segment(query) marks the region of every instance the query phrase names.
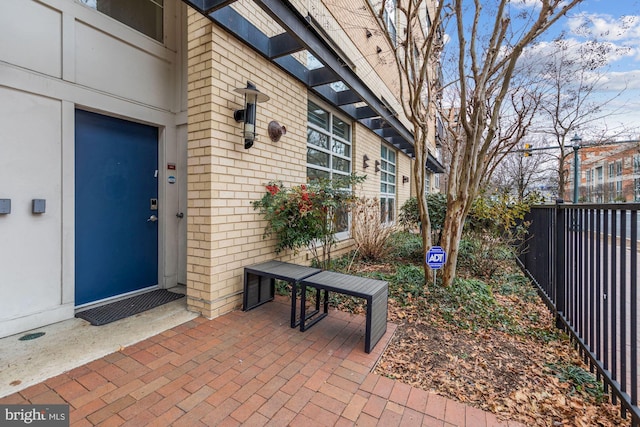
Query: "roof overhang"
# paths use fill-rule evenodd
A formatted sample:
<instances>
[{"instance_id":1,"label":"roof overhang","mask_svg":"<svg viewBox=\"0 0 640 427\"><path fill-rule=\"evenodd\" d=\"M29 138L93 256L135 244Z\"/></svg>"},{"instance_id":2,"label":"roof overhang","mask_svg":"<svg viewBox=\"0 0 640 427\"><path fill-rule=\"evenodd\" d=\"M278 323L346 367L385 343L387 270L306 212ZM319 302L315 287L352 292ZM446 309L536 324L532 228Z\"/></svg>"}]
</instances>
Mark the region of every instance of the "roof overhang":
<instances>
[{"instance_id":1,"label":"roof overhang","mask_svg":"<svg viewBox=\"0 0 640 427\"><path fill-rule=\"evenodd\" d=\"M327 35L323 35L311 16L304 17L286 0L252 0L285 31L272 37L266 35L230 6L236 0L182 0L187 4L233 35L302 83L311 91L349 116L374 132L387 142L411 157L415 157L413 135L387 106L383 99L378 98L368 86L357 76L347 58L338 52L339 48L328 41ZM322 66L310 68L296 59L293 55L305 50L311 53ZM432 170L445 170L439 162L429 154L426 167ZM336 85L346 90L335 90Z\"/></svg>"}]
</instances>

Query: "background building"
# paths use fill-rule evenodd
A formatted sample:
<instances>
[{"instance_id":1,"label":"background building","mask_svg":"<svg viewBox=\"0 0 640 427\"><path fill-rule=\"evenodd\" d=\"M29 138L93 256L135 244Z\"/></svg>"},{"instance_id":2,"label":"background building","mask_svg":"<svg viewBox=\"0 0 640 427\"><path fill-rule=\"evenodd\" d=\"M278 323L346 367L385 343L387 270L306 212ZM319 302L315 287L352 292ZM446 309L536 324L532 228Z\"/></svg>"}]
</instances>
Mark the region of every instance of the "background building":
<instances>
[{"instance_id":1,"label":"background building","mask_svg":"<svg viewBox=\"0 0 640 427\"><path fill-rule=\"evenodd\" d=\"M579 201L593 203L634 202L640 201L640 149L637 141L623 141L625 142L607 144L582 146L578 151L578 168L580 180L579 185ZM572 191L574 187L573 178L574 161L568 161L570 180L567 184L568 190Z\"/></svg>"}]
</instances>

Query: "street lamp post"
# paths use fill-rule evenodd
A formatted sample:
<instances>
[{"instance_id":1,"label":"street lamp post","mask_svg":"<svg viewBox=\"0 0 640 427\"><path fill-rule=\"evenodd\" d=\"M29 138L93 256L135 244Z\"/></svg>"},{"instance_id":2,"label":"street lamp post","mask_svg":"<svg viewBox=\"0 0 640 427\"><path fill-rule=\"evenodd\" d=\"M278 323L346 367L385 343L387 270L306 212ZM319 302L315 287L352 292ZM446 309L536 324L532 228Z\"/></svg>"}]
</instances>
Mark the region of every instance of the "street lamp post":
<instances>
[{"instance_id":1,"label":"street lamp post","mask_svg":"<svg viewBox=\"0 0 640 427\"><path fill-rule=\"evenodd\" d=\"M573 204L578 203L579 194L578 189L579 191L579 164L578 151L581 147L579 146L582 140L576 133L571 139L572 145L574 152L574 179Z\"/></svg>"}]
</instances>

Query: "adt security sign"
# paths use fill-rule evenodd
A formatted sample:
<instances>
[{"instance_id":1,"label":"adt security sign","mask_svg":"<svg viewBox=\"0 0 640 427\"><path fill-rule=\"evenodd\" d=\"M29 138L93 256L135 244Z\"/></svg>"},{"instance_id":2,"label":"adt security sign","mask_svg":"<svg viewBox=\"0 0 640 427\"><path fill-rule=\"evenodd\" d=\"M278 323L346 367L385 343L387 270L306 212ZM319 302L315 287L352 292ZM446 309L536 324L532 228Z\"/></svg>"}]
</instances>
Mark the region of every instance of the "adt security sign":
<instances>
[{"instance_id":1,"label":"adt security sign","mask_svg":"<svg viewBox=\"0 0 640 427\"><path fill-rule=\"evenodd\" d=\"M429 249L426 255L426 262L430 268L435 270L439 269L443 267L446 261L446 254L442 247L438 246L434 246Z\"/></svg>"}]
</instances>

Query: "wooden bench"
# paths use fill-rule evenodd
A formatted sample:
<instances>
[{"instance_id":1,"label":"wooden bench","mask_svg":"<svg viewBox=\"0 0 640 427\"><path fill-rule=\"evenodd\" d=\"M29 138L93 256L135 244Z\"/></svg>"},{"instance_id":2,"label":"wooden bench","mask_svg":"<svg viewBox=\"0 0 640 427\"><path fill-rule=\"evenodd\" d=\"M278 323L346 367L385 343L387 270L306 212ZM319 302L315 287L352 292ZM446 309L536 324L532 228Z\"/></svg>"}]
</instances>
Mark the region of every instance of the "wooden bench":
<instances>
[{"instance_id":1,"label":"wooden bench","mask_svg":"<svg viewBox=\"0 0 640 427\"><path fill-rule=\"evenodd\" d=\"M282 280L290 283L292 290L291 319L291 327L293 328L301 324L297 318L296 302L297 298L298 285L301 280L322 271L321 269L272 260L270 261L250 266L244 268L244 280L243 311L247 311L267 302L273 300L275 291L275 280ZM316 312L307 313L307 317L311 317L319 311L320 300L319 295L320 291L318 289L318 295L316 299Z\"/></svg>"},{"instance_id":2,"label":"wooden bench","mask_svg":"<svg viewBox=\"0 0 640 427\"><path fill-rule=\"evenodd\" d=\"M301 290L301 315L300 330L305 331L327 315L328 307L329 291L366 299L365 353L369 353L385 333L387 326L388 283L384 281L327 271L323 271L300 280ZM323 312L307 323L308 317L306 313L306 293L307 287L313 287L319 292L324 290ZM316 298L316 308L320 298L319 293Z\"/></svg>"}]
</instances>

